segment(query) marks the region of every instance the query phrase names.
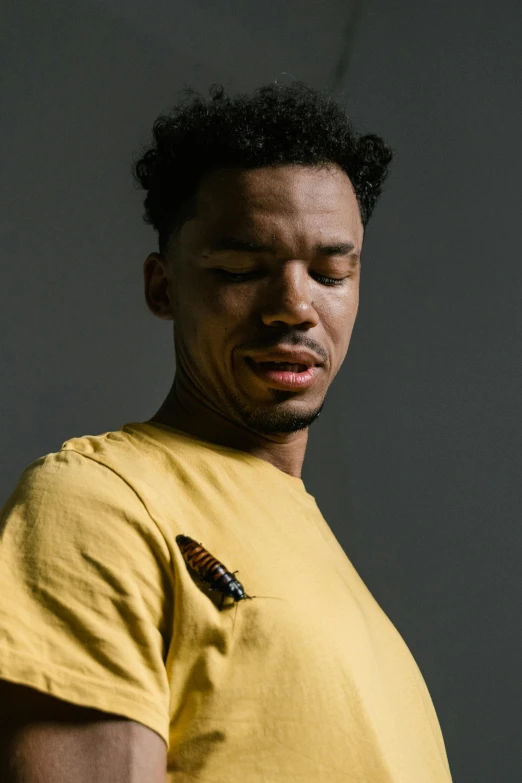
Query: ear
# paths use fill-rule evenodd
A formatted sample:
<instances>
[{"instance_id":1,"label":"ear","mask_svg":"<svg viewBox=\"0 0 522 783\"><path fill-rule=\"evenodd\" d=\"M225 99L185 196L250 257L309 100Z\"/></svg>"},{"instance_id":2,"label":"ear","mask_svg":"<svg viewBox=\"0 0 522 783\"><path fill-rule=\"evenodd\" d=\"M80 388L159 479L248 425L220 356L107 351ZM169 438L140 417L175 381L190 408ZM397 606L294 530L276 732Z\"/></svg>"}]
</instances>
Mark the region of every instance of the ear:
<instances>
[{"instance_id":1,"label":"ear","mask_svg":"<svg viewBox=\"0 0 522 783\"><path fill-rule=\"evenodd\" d=\"M154 315L165 320L173 320L173 308L171 284L171 276L167 260L161 253L151 253L146 259L144 263L144 290L147 306Z\"/></svg>"}]
</instances>

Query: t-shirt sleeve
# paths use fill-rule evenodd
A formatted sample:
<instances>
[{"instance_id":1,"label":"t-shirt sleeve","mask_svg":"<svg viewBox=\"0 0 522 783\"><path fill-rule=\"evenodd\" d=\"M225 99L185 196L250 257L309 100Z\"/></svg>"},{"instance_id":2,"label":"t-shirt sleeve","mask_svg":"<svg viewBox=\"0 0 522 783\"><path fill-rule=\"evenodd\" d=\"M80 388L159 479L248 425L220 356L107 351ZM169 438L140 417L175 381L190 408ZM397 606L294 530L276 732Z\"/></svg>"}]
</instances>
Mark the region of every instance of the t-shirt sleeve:
<instances>
[{"instance_id":1,"label":"t-shirt sleeve","mask_svg":"<svg viewBox=\"0 0 522 783\"><path fill-rule=\"evenodd\" d=\"M68 449L42 457L26 469L0 516L0 679L27 685L63 700L135 720L158 732L168 745L169 689L165 665L173 608L173 579L168 546L134 489L113 470L90 457Z\"/></svg>"}]
</instances>

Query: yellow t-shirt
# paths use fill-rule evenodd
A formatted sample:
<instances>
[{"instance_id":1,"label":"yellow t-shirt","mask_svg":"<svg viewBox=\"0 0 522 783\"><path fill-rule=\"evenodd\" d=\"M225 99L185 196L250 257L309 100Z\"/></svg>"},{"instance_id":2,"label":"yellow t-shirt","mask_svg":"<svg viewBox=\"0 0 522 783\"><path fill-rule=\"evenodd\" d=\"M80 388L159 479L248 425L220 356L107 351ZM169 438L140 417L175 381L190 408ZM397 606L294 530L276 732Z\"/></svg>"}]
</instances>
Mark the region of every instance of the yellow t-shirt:
<instances>
[{"instance_id":1,"label":"yellow t-shirt","mask_svg":"<svg viewBox=\"0 0 522 783\"><path fill-rule=\"evenodd\" d=\"M71 439L57 452L41 458L26 469L0 517L0 678L25 684L70 702L131 718L161 734L168 746L167 782L258 783L449 783L451 777L439 723L422 675L402 638L371 595L336 540L303 482L255 456L200 440L159 424L131 423L117 431ZM237 575L247 594L257 597L219 608L221 595L197 580L186 565L175 539L178 534L192 537Z\"/></svg>"}]
</instances>

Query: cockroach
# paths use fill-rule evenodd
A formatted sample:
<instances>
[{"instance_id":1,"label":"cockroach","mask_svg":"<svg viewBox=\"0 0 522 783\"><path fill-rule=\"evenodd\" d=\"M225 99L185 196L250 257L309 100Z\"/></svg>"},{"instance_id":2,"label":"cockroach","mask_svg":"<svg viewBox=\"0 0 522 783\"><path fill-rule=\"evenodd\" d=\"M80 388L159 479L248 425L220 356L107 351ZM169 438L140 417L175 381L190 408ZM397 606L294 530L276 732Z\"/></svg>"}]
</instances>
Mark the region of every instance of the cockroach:
<instances>
[{"instance_id":1,"label":"cockroach","mask_svg":"<svg viewBox=\"0 0 522 783\"><path fill-rule=\"evenodd\" d=\"M185 561L197 574L202 581L211 585L210 590L216 590L222 594L221 609L226 596L230 597L236 602L256 597L247 595L241 583L235 577L236 572L231 572L199 543L188 536L179 534L175 539Z\"/></svg>"}]
</instances>

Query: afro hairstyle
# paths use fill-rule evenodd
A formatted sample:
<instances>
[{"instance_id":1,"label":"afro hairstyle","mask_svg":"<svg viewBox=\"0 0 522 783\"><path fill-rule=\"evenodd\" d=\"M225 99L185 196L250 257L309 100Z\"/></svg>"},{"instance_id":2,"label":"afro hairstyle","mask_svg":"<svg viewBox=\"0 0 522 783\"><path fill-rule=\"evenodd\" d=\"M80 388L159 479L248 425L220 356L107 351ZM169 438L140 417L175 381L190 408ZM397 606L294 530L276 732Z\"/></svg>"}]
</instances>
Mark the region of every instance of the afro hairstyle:
<instances>
[{"instance_id":1,"label":"afro hairstyle","mask_svg":"<svg viewBox=\"0 0 522 783\"><path fill-rule=\"evenodd\" d=\"M361 135L355 132L343 108L326 93L298 81L288 85L275 83L258 87L250 94L228 95L221 85L211 85L208 100L194 89L186 88L180 92L178 102L169 113L160 115L154 123L152 144L141 151L141 156L133 165L134 180L146 191L144 220L155 228L158 234L160 253L165 251L171 236L195 213L197 189L203 178L214 170L222 168L240 168L249 169L290 164L311 166L335 164L345 171L353 186L359 206L362 224L366 227L387 176L393 152L380 136L372 134Z\"/></svg>"}]
</instances>

